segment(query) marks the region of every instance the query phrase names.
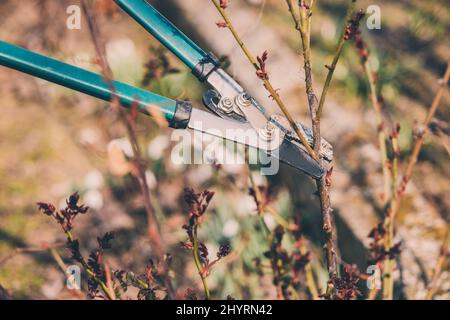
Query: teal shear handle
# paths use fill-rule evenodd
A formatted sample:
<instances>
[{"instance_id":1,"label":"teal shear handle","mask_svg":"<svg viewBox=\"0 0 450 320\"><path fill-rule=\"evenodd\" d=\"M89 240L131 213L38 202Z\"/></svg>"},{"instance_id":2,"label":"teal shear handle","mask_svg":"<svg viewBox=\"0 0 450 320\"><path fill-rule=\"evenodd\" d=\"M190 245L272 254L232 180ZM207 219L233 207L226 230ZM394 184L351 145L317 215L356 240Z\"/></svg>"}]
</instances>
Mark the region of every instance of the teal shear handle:
<instances>
[{"instance_id":1,"label":"teal shear handle","mask_svg":"<svg viewBox=\"0 0 450 320\"><path fill-rule=\"evenodd\" d=\"M0 64L5 66L52 82L98 98L110 102L115 95L124 107L129 107L136 104L141 112L147 114L152 114L151 109L155 109L162 113L168 121L172 128L185 128L189 120L191 107L190 103L183 101L177 101L116 81L109 83L100 75L47 57L13 45L0 41Z\"/></svg>"},{"instance_id":2,"label":"teal shear handle","mask_svg":"<svg viewBox=\"0 0 450 320\"><path fill-rule=\"evenodd\" d=\"M215 56L204 51L168 20L151 5L144 0L114 0L122 9L172 52L188 67L189 67L197 78L201 81L205 81L209 74L215 70L219 66L219 62Z\"/></svg>"}]
</instances>

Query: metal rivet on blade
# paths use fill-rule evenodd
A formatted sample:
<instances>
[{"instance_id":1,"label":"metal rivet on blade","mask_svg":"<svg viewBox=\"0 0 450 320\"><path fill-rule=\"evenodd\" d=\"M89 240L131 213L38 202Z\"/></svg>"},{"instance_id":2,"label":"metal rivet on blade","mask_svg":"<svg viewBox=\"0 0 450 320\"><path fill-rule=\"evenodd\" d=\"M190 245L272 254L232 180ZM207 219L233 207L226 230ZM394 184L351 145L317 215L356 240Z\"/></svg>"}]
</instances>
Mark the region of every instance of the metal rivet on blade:
<instances>
[{"instance_id":1,"label":"metal rivet on blade","mask_svg":"<svg viewBox=\"0 0 450 320\"><path fill-rule=\"evenodd\" d=\"M231 99L227 97L224 97L219 101L218 106L220 109L226 113L231 113L233 110L233 103Z\"/></svg>"},{"instance_id":2,"label":"metal rivet on blade","mask_svg":"<svg viewBox=\"0 0 450 320\"><path fill-rule=\"evenodd\" d=\"M259 133L262 138L267 141L271 141L273 139L274 135L276 129L274 125L269 122L267 122L265 126L259 130Z\"/></svg>"},{"instance_id":3,"label":"metal rivet on blade","mask_svg":"<svg viewBox=\"0 0 450 320\"><path fill-rule=\"evenodd\" d=\"M241 108L242 107L246 107L251 106L251 100L250 96L246 93L245 92L236 96L235 101L236 105Z\"/></svg>"}]
</instances>

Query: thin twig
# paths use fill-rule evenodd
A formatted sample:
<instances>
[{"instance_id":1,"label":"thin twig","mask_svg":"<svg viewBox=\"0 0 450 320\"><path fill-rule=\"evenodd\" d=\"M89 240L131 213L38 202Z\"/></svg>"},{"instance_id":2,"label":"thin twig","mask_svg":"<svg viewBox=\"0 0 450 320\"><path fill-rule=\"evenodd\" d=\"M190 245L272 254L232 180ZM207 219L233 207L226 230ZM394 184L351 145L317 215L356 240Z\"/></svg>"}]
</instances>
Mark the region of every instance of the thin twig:
<instances>
[{"instance_id":1,"label":"thin twig","mask_svg":"<svg viewBox=\"0 0 450 320\"><path fill-rule=\"evenodd\" d=\"M0 260L0 265L4 264L5 263L16 256L17 255L24 253L35 253L44 252L52 249L58 247L64 246L64 244L62 243L58 243L54 244L42 244L42 245L38 247L18 248L15 249L11 252L2 258Z\"/></svg>"},{"instance_id":2,"label":"thin twig","mask_svg":"<svg viewBox=\"0 0 450 320\"><path fill-rule=\"evenodd\" d=\"M58 247L54 247L50 248L50 253L53 258L61 270L64 275L67 276L67 266L63 260L57 249L59 246ZM83 300L84 296L81 291L77 290L70 290L70 293L75 297L76 297Z\"/></svg>"},{"instance_id":3,"label":"thin twig","mask_svg":"<svg viewBox=\"0 0 450 320\"><path fill-rule=\"evenodd\" d=\"M104 263L105 276L106 280L106 284L108 289L111 294L112 300L116 300L116 295L114 290L113 281L111 273L111 270L108 264L106 263Z\"/></svg>"},{"instance_id":4,"label":"thin twig","mask_svg":"<svg viewBox=\"0 0 450 320\"><path fill-rule=\"evenodd\" d=\"M328 187L325 177L316 181L319 197L321 210L323 219L323 230L325 233L326 238L325 241L325 247L327 266L329 277L329 281L327 284L327 295L332 296L333 291L333 287L331 281L338 277L338 253L336 248L337 236L336 231L336 227L334 222L333 211L331 204L329 192L329 185Z\"/></svg>"},{"instance_id":5,"label":"thin twig","mask_svg":"<svg viewBox=\"0 0 450 320\"><path fill-rule=\"evenodd\" d=\"M390 188L391 184L391 179L388 166L388 157L386 143L386 137L385 128L380 99L378 95L376 81L374 73L367 58L363 62L363 67L367 78L369 83L370 91L370 95L373 108L375 112L378 140L378 145L381 161L382 170L383 174L384 188L383 195L383 208L389 200L391 196Z\"/></svg>"},{"instance_id":6,"label":"thin twig","mask_svg":"<svg viewBox=\"0 0 450 320\"><path fill-rule=\"evenodd\" d=\"M320 142L321 138L320 131L320 124L317 123L318 100L313 88L312 67L310 39L311 38L310 29L312 13L311 8L301 1L299 2L300 18L300 26L301 24L300 32L303 51L305 80L305 88L311 117L313 134L313 147L316 154L320 154Z\"/></svg>"},{"instance_id":7,"label":"thin twig","mask_svg":"<svg viewBox=\"0 0 450 320\"><path fill-rule=\"evenodd\" d=\"M67 269L67 267L58 251L57 251L56 247L54 247L50 249L50 252L52 256L60 268L63 273L66 273Z\"/></svg>"},{"instance_id":8,"label":"thin twig","mask_svg":"<svg viewBox=\"0 0 450 320\"><path fill-rule=\"evenodd\" d=\"M198 253L199 248L198 246L197 225L195 225L193 229L193 255L195 263L201 279L205 294L207 300L210 300L211 296L210 297L210 293L206 280L206 276L205 276L203 268L202 268Z\"/></svg>"},{"instance_id":9,"label":"thin twig","mask_svg":"<svg viewBox=\"0 0 450 320\"><path fill-rule=\"evenodd\" d=\"M139 185L142 193L147 214L148 224L148 235L155 247L157 255L161 258L164 254L164 243L162 239L162 235L160 233L158 220L156 214L150 194L150 190L147 179L145 162L142 156L142 151L137 139L135 125L134 121L125 115L122 115L123 122L126 126L133 150L134 160L137 170Z\"/></svg>"},{"instance_id":10,"label":"thin twig","mask_svg":"<svg viewBox=\"0 0 450 320\"><path fill-rule=\"evenodd\" d=\"M379 289L375 288L369 291L367 300L374 300L376 299L379 292Z\"/></svg>"},{"instance_id":11,"label":"thin twig","mask_svg":"<svg viewBox=\"0 0 450 320\"><path fill-rule=\"evenodd\" d=\"M319 106L317 112L317 121L321 122L320 121L327 93L335 70L343 49L344 45L346 41L345 36L345 29L348 22L353 15L355 6L356 0L352 0L348 7L344 21L344 25L333 59L331 66L327 66L328 72L319 102Z\"/></svg>"},{"instance_id":12,"label":"thin twig","mask_svg":"<svg viewBox=\"0 0 450 320\"><path fill-rule=\"evenodd\" d=\"M263 83L264 87L268 91L270 95L275 101L282 112L289 122L291 127L297 135L311 157L318 160L318 156L311 147L308 142L306 138L302 133L296 124L294 119L290 113L281 99L278 93L273 86L268 78L269 77L259 77ZM238 44L256 71L261 71L258 63L256 59L253 55L249 50L236 30L233 25L230 19L225 11L217 0L211 0L221 15L225 22L227 27L230 31Z\"/></svg>"},{"instance_id":13,"label":"thin twig","mask_svg":"<svg viewBox=\"0 0 450 320\"><path fill-rule=\"evenodd\" d=\"M88 264L85 259L81 256L79 260L78 260L81 264L87 273L89 277L99 285L102 289L106 296L109 300L114 300L114 296L110 291L107 286L105 282L98 277L96 273ZM63 229L68 238L69 243L73 242L76 240L75 239L70 231L66 230Z\"/></svg>"},{"instance_id":14,"label":"thin twig","mask_svg":"<svg viewBox=\"0 0 450 320\"><path fill-rule=\"evenodd\" d=\"M411 178L414 167L417 162L418 157L428 132L427 128L434 116L442 98L444 93L447 88L450 76L450 60L447 64L447 68L443 78L439 80L439 88L433 100L432 104L422 125L422 127L416 138L412 154L410 155L407 166L400 185L400 193L405 190L407 184Z\"/></svg>"},{"instance_id":15,"label":"thin twig","mask_svg":"<svg viewBox=\"0 0 450 320\"><path fill-rule=\"evenodd\" d=\"M316 180L316 184L318 191L323 221L323 229L326 235L326 240L325 247L329 279L327 283L327 294L333 298L333 291L332 280L338 277L338 260L336 244L337 240L336 228L334 223L333 210L331 206L331 201L329 192L330 184L327 172L326 176ZM299 2L300 18L300 22L303 27L300 32L302 41L305 77L305 85L311 117L314 139L314 149L316 153L320 153L321 136L320 131L320 119L318 116L317 98L313 88L312 69L310 39L310 28L312 12L310 10L310 5L308 8L303 1Z\"/></svg>"},{"instance_id":16,"label":"thin twig","mask_svg":"<svg viewBox=\"0 0 450 320\"><path fill-rule=\"evenodd\" d=\"M144 168L139 145L133 125L129 120L127 116L119 106L120 103L117 98L115 93L116 91L113 82L113 74L106 57L105 45L102 40L98 26L93 12L86 0L83 0L82 4L87 17L91 38L94 44L98 56L101 69L103 75L108 82L114 97L112 101L119 114L120 118L126 127L133 150L135 159L138 169L138 178L143 196L147 213L149 226L149 236L159 256L164 254L162 237L159 231L157 219L151 202L147 180L145 174L145 166Z\"/></svg>"},{"instance_id":17,"label":"thin twig","mask_svg":"<svg viewBox=\"0 0 450 320\"><path fill-rule=\"evenodd\" d=\"M369 84L372 106L375 113L379 153L380 155L384 186L382 198L383 207L386 212L383 224L385 229L384 242L384 248L387 253L393 245L394 235L394 217L393 213L398 201L397 197L398 163L398 142L396 136L392 141L392 146L394 150L394 159L392 163L392 169L390 173L384 120L381 103L377 89L376 77L370 65L366 49L366 45L360 35L358 35L357 46L359 45L359 50L364 50L361 55L363 68ZM383 276L383 298L390 300L393 298L394 279L393 278L393 270L395 266L395 261L389 259L384 260ZM376 295L377 291L372 290L370 296L373 299Z\"/></svg>"},{"instance_id":18,"label":"thin twig","mask_svg":"<svg viewBox=\"0 0 450 320\"><path fill-rule=\"evenodd\" d=\"M392 175L391 177L392 185L391 195L389 202L389 207L384 222L385 233L384 240L384 246L385 252L390 252L394 245L395 220L394 209L397 205L398 201L398 165L400 153L398 142L398 132L396 132L391 136L392 147L394 154L391 171ZM384 261L383 278L383 298L387 300L392 300L394 293L394 278L393 273L395 266L395 260L390 258L388 254L388 258Z\"/></svg>"},{"instance_id":19,"label":"thin twig","mask_svg":"<svg viewBox=\"0 0 450 320\"><path fill-rule=\"evenodd\" d=\"M319 103L317 101L317 97L314 93L312 83L312 78L310 54L310 40L312 8L314 1L310 1L309 10L302 2L304 1L299 1L300 11L300 19L295 13L292 6L291 0L286 0L297 30L300 32L302 41L303 49L305 76L306 90L313 126L314 141L313 144L315 154L320 154L321 141L320 126L321 117L326 97L331 81L335 69L343 49L345 42L345 26L352 15L354 10L354 4L357 0L353 0L347 9L347 13L344 22L344 26L340 40L339 40L331 66L327 66L329 71L323 88Z\"/></svg>"},{"instance_id":20,"label":"thin twig","mask_svg":"<svg viewBox=\"0 0 450 320\"><path fill-rule=\"evenodd\" d=\"M286 0L287 6L288 4L288 9L291 15L295 25L295 29L302 33L303 32L304 32L302 24L300 22L300 18L297 13L293 5L292 0Z\"/></svg>"},{"instance_id":21,"label":"thin twig","mask_svg":"<svg viewBox=\"0 0 450 320\"><path fill-rule=\"evenodd\" d=\"M427 300L431 300L437 291L438 289L439 279L445 262L448 258L448 253L450 242L450 224L447 224L447 227L445 236L441 247L439 256L434 269L432 279L428 287L428 291L425 298Z\"/></svg>"},{"instance_id":22,"label":"thin twig","mask_svg":"<svg viewBox=\"0 0 450 320\"><path fill-rule=\"evenodd\" d=\"M392 199L387 218L387 236L385 244L385 250L391 250L392 244L395 218L400 208L401 200L405 193L406 186L411 179L413 171L417 162L418 157L428 132L428 126L435 114L445 91L450 77L450 60L443 78L439 80L440 87L438 90L421 128L419 129L419 133L415 135L415 142L412 153L409 158L405 172L401 181L393 193ZM385 268L383 278L384 280L383 297L386 299L393 299L393 279L392 275L393 267L393 263L389 256L385 262Z\"/></svg>"},{"instance_id":23,"label":"thin twig","mask_svg":"<svg viewBox=\"0 0 450 320\"><path fill-rule=\"evenodd\" d=\"M382 198L383 206L385 213L383 224L384 231L383 240L384 250L387 256L383 263L383 271L382 275L383 283L383 298L390 300L393 298L394 284L393 271L395 267L395 261L390 257L394 242L395 211L398 201L398 164L400 153L398 142L399 127L396 127L391 134L390 139L394 155L392 162L388 159L387 144L384 120L380 98L378 94L377 87L376 76L372 70L369 61L369 51L360 33L355 36L355 45L358 51L365 74L369 84L372 106L375 113L379 151L383 176L384 190ZM375 299L378 292L378 289L372 289L369 294L369 299Z\"/></svg>"},{"instance_id":24,"label":"thin twig","mask_svg":"<svg viewBox=\"0 0 450 320\"><path fill-rule=\"evenodd\" d=\"M314 277L314 275L312 267L311 262L308 262L305 267L305 272L306 282L312 299L314 300L318 300L319 298L319 292L317 288L316 281ZM300 253L303 255L307 254L308 250L305 244L300 245Z\"/></svg>"},{"instance_id":25,"label":"thin twig","mask_svg":"<svg viewBox=\"0 0 450 320\"><path fill-rule=\"evenodd\" d=\"M248 162L248 148L246 148L246 155L247 173L250 183L251 188L253 189L257 210L258 216L263 227L266 232L267 236L268 247L271 249L273 236L271 232L264 219L264 212L265 208L264 207L261 193L257 185L251 172L251 169ZM276 288L277 299L281 300L283 297L281 286L279 283ZM274 266L273 259L271 259L271 269L273 273L273 277L274 279L278 276L277 273L276 263Z\"/></svg>"}]
</instances>

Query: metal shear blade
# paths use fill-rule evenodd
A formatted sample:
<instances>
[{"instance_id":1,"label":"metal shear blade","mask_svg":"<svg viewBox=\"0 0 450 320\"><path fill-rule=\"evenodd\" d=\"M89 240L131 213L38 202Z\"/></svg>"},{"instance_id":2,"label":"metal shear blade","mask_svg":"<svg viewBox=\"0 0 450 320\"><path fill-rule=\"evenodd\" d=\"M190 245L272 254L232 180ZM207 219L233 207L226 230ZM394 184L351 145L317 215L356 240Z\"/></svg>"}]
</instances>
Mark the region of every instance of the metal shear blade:
<instances>
[{"instance_id":1,"label":"metal shear blade","mask_svg":"<svg viewBox=\"0 0 450 320\"><path fill-rule=\"evenodd\" d=\"M271 145L264 141L256 130L247 122L241 122L233 120L222 119L211 113L193 108L188 126L190 129L201 132L255 148L256 148L305 173L316 179L320 178L324 175L325 171L319 163L312 158L295 142L288 140L284 134L273 139L280 142Z\"/></svg>"},{"instance_id":2,"label":"metal shear blade","mask_svg":"<svg viewBox=\"0 0 450 320\"><path fill-rule=\"evenodd\" d=\"M316 161L307 154L306 150L294 133L290 130L290 126L284 116L278 115L269 116L266 112L263 106L250 96L246 92L236 81L221 68L217 68L211 72L207 78L207 81L213 89L207 91L203 97L203 101L206 107L222 119L214 121L212 118L208 124L217 126L219 121L227 121L226 126L231 127L236 126L244 127L248 130L253 130L253 134L263 139L271 141L271 150L243 141L238 142L255 147L269 153L284 162L298 169L315 178L321 178L326 170ZM332 149L329 143L322 139L321 152L321 158L326 159L325 163L332 160ZM297 124L308 138L312 144L312 135L310 130L300 124ZM221 136L226 139L233 140L232 137ZM236 141L240 140L239 137L234 137ZM276 135L277 139L272 138Z\"/></svg>"}]
</instances>

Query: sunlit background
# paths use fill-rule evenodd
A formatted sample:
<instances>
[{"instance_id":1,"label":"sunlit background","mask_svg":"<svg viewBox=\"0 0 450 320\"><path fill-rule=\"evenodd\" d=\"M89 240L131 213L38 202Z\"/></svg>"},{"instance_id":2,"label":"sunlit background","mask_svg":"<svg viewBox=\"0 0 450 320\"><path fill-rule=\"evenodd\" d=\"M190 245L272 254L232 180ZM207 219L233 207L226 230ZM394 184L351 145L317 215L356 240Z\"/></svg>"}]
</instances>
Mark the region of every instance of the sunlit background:
<instances>
[{"instance_id":1,"label":"sunlit background","mask_svg":"<svg viewBox=\"0 0 450 320\"><path fill-rule=\"evenodd\" d=\"M111 268L143 273L147 262L154 254L148 239L144 203L129 160L133 152L124 127L109 104L29 76L0 67L0 285L14 298L40 299L85 298L65 288L65 275L49 250L18 252L17 248L41 248L47 244L64 243L66 239L56 223L37 211L36 201L51 202L62 208L71 192L78 191L90 212L76 219L74 233L86 254L96 246L96 237L113 230L116 236L106 258ZM174 283L181 298L188 287L202 293L201 284L191 254L179 245L187 237L182 227L189 218L183 198L184 187L216 191L198 236L214 255L221 243L231 241L232 253L216 265L208 279L214 298L225 298L230 295L238 299L276 298L269 261L263 255L268 249L268 242L249 189L247 165L176 165L171 160L171 129L162 128L149 117L138 116L137 132L146 163L151 196L167 247L173 258ZM332 187L332 204L335 209L341 264L356 264L364 274L368 264L369 231L383 218L381 203L383 186L374 115L369 98L369 89L355 48L350 43L345 49L337 69L325 108L322 129L324 137L333 144L335 160ZM370 63L379 76L379 88L390 125L400 122L401 127L400 142L402 163L411 151L413 126L424 119L450 55L449 20L450 10L445 1L357 1L361 8L374 3L381 8L382 30L361 29L371 49ZM432 136L427 139L398 217L397 239L403 244L396 274L396 298L413 299L424 298L449 218L448 136ZM95 7L114 78L172 98L192 100L197 107L202 108L201 97L204 89L181 63L111 1L97 0ZM231 0L229 13L252 52L257 55L269 51L268 69L273 82L295 116L309 125L299 40L283 0ZM0 39L99 73L94 50L84 18L81 30L68 30L66 8L80 1L27 0L23 1L2 0L0 4ZM216 27L219 16L208 0L162 0L151 2L194 40L229 64L228 71L269 108L274 106L227 30ZM328 279L322 249L322 224L313 180L282 164L279 175L264 177L255 166L252 172L257 184L270 187L272 204L287 221L297 217L311 255L311 265L321 293ZM326 75L325 64L330 64L341 27L347 1L317 0L312 26L312 42L314 81L319 92ZM450 275L447 262L444 266L437 298L449 299ZM444 122L450 120L450 97L446 95L435 117ZM63 245L56 248L66 265L71 265L70 255ZM269 213L262 218L270 229L278 222ZM359 280L362 294L367 292L366 280ZM287 237L284 245L290 249L294 243ZM300 290L300 299L309 295Z\"/></svg>"}]
</instances>

